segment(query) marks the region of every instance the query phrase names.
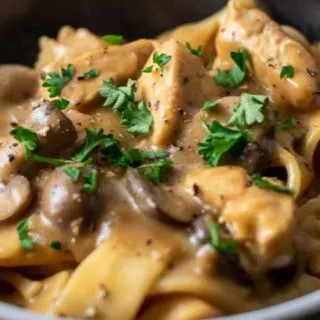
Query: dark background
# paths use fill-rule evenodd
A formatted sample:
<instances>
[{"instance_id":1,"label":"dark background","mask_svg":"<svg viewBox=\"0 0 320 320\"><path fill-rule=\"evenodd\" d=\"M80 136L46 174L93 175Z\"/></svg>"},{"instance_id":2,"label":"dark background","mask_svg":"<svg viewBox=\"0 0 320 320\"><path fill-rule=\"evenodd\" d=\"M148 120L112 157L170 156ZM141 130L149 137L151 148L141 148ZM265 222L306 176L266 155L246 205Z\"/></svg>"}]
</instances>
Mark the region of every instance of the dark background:
<instances>
[{"instance_id":1,"label":"dark background","mask_svg":"<svg viewBox=\"0 0 320 320\"><path fill-rule=\"evenodd\" d=\"M163 0L159 1L151 0L0 0L0 36L1 40L0 63L22 63L32 65L35 59L38 48L37 43L39 36L46 34L55 37L60 26L67 24L77 27L84 26L99 34L112 33L121 33L129 40L141 37L152 37L163 31L180 24L204 18L223 6L227 0ZM299 28L312 40L320 39L320 0L263 0L262 3L274 18L284 24L290 24Z\"/></svg>"},{"instance_id":2,"label":"dark background","mask_svg":"<svg viewBox=\"0 0 320 320\"><path fill-rule=\"evenodd\" d=\"M34 63L38 49L38 38L42 35L47 35L55 37L60 26L67 24L76 27L86 27L99 34L112 33L121 33L129 40L141 37L152 37L166 30L183 23L195 21L210 15L225 4L227 0L91 0L0 0L0 37L1 41L0 58L0 64L7 63L19 63L31 65ZM320 40L320 0L263 0L259 1L271 15L278 21L283 24L293 25L303 32L311 41ZM319 315L307 320L320 319Z\"/></svg>"}]
</instances>

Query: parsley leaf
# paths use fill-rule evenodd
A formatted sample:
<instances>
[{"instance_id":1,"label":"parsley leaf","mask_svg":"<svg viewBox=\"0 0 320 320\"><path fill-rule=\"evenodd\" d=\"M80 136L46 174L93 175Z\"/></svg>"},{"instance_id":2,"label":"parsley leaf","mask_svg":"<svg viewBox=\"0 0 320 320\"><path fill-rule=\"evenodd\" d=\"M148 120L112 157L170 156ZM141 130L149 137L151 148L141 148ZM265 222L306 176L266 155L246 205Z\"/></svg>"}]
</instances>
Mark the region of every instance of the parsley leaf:
<instances>
[{"instance_id":1,"label":"parsley leaf","mask_svg":"<svg viewBox=\"0 0 320 320\"><path fill-rule=\"evenodd\" d=\"M288 187L276 184L274 184L270 182L261 176L261 174L257 173L256 173L252 175L253 183L254 186L265 189L269 189L277 192L292 195L294 194L294 191Z\"/></svg>"},{"instance_id":2,"label":"parsley leaf","mask_svg":"<svg viewBox=\"0 0 320 320\"><path fill-rule=\"evenodd\" d=\"M153 122L153 118L149 110L146 106L144 102L141 101L138 105L134 104L135 103L130 103L128 108L122 112L121 117L121 124L128 126L127 132L134 135L141 134L146 134L150 132L152 128Z\"/></svg>"},{"instance_id":3,"label":"parsley leaf","mask_svg":"<svg viewBox=\"0 0 320 320\"><path fill-rule=\"evenodd\" d=\"M10 135L14 137L15 139L24 144L25 151L25 155L27 159L30 157L30 154L38 149L38 141L37 134L31 130L28 129L20 126L17 127L10 131Z\"/></svg>"},{"instance_id":4,"label":"parsley leaf","mask_svg":"<svg viewBox=\"0 0 320 320\"><path fill-rule=\"evenodd\" d=\"M240 155L243 151L246 145L250 142L251 138L248 132L244 131L234 130L223 126L216 120L209 124L206 125L210 133L205 138L202 142L198 143L199 149L198 154L202 156L209 166L217 166L222 158L225 154L229 154Z\"/></svg>"},{"instance_id":5,"label":"parsley leaf","mask_svg":"<svg viewBox=\"0 0 320 320\"><path fill-rule=\"evenodd\" d=\"M209 100L207 101L205 101L202 107L202 110L208 110L215 109L217 105L217 101L213 101Z\"/></svg>"},{"instance_id":6,"label":"parsley leaf","mask_svg":"<svg viewBox=\"0 0 320 320\"><path fill-rule=\"evenodd\" d=\"M97 189L98 185L98 174L97 170L94 169L87 175L83 177L85 182L83 186L83 191L90 194L94 193Z\"/></svg>"},{"instance_id":7,"label":"parsley leaf","mask_svg":"<svg viewBox=\"0 0 320 320\"><path fill-rule=\"evenodd\" d=\"M51 242L49 246L51 246L49 247L56 250L60 250L62 249L62 245L60 241L56 240L55 240Z\"/></svg>"},{"instance_id":8,"label":"parsley leaf","mask_svg":"<svg viewBox=\"0 0 320 320\"><path fill-rule=\"evenodd\" d=\"M88 156L94 149L100 145L105 141L107 137L104 133L104 130L100 128L101 129L97 129L96 128L92 129L86 129L86 136L85 141L80 150L72 159L73 161L78 162L82 162L87 160Z\"/></svg>"},{"instance_id":9,"label":"parsley leaf","mask_svg":"<svg viewBox=\"0 0 320 320\"><path fill-rule=\"evenodd\" d=\"M142 70L142 72L147 73L151 73L153 70L153 65L149 65L151 66L148 66Z\"/></svg>"},{"instance_id":10,"label":"parsley leaf","mask_svg":"<svg viewBox=\"0 0 320 320\"><path fill-rule=\"evenodd\" d=\"M244 93L241 96L241 101L239 105L233 109L233 114L229 120L228 124L236 126L243 129L246 125L250 126L256 123L261 124L264 120L264 116L262 111L268 104L269 100L267 96L259 95L255 95Z\"/></svg>"},{"instance_id":11,"label":"parsley leaf","mask_svg":"<svg viewBox=\"0 0 320 320\"><path fill-rule=\"evenodd\" d=\"M108 34L103 36L103 40L107 43L111 45L120 45L124 43L126 41L122 35L116 34Z\"/></svg>"},{"instance_id":12,"label":"parsley leaf","mask_svg":"<svg viewBox=\"0 0 320 320\"><path fill-rule=\"evenodd\" d=\"M74 71L74 67L72 64L68 64L66 69L62 68L60 70L60 74L55 72L49 72L48 75L49 79L44 82L42 86L48 89L49 95L51 98L55 97L60 96L62 89L73 79Z\"/></svg>"},{"instance_id":13,"label":"parsley leaf","mask_svg":"<svg viewBox=\"0 0 320 320\"><path fill-rule=\"evenodd\" d=\"M295 116L289 116L285 118L283 122L279 125L279 129L284 130L288 130L293 129L295 128L297 124L297 120Z\"/></svg>"},{"instance_id":14,"label":"parsley leaf","mask_svg":"<svg viewBox=\"0 0 320 320\"><path fill-rule=\"evenodd\" d=\"M167 170L173 167L173 162L170 160L161 160L159 161L154 163L146 164L139 166L138 169L146 178L154 184L158 184L165 181Z\"/></svg>"},{"instance_id":15,"label":"parsley leaf","mask_svg":"<svg viewBox=\"0 0 320 320\"><path fill-rule=\"evenodd\" d=\"M248 52L244 49L242 49L236 52L231 52L231 57L233 61L234 61L236 65L230 70L226 71L217 70L217 74L215 75L214 80L217 84L221 86L226 87L229 89L234 89L238 87L242 82L245 78L247 71L246 62L247 64L248 56Z\"/></svg>"},{"instance_id":16,"label":"parsley leaf","mask_svg":"<svg viewBox=\"0 0 320 320\"><path fill-rule=\"evenodd\" d=\"M62 98L60 99L56 99L52 101L51 102L55 108L60 109L58 110L63 110L67 108L68 107L70 102L67 100Z\"/></svg>"},{"instance_id":17,"label":"parsley leaf","mask_svg":"<svg viewBox=\"0 0 320 320\"><path fill-rule=\"evenodd\" d=\"M293 78L295 73L295 70L292 65L284 65L286 66L282 66L280 73L280 78L283 79L284 77L289 78Z\"/></svg>"},{"instance_id":18,"label":"parsley leaf","mask_svg":"<svg viewBox=\"0 0 320 320\"><path fill-rule=\"evenodd\" d=\"M36 154L32 153L30 156L30 160L31 158L34 162L35 161L52 165L57 166L65 165L69 163L72 163L72 161L62 159L52 158Z\"/></svg>"},{"instance_id":19,"label":"parsley leaf","mask_svg":"<svg viewBox=\"0 0 320 320\"><path fill-rule=\"evenodd\" d=\"M203 53L201 44L197 49L193 49L191 46L190 42L186 42L185 45L185 46L190 52L192 54L199 57L199 58L203 57Z\"/></svg>"},{"instance_id":20,"label":"parsley leaf","mask_svg":"<svg viewBox=\"0 0 320 320\"><path fill-rule=\"evenodd\" d=\"M93 68L91 69L90 69L81 76L77 78L80 80L88 80L98 77L100 74L101 73L97 70Z\"/></svg>"},{"instance_id":21,"label":"parsley leaf","mask_svg":"<svg viewBox=\"0 0 320 320\"><path fill-rule=\"evenodd\" d=\"M209 225L209 230L211 237L211 241L210 243L213 248L219 252L229 254L236 254L236 252L237 246L235 241L233 240L223 241L220 236L220 226L219 224L215 222L211 222Z\"/></svg>"},{"instance_id":22,"label":"parsley leaf","mask_svg":"<svg viewBox=\"0 0 320 320\"><path fill-rule=\"evenodd\" d=\"M29 223L27 219L24 219L19 223L17 227L18 235L20 242L20 246L25 250L32 250L34 247L34 243L30 236L29 235Z\"/></svg>"},{"instance_id":23,"label":"parsley leaf","mask_svg":"<svg viewBox=\"0 0 320 320\"><path fill-rule=\"evenodd\" d=\"M62 168L61 166L61 171L67 176L74 182L78 181L78 180L80 176L80 168L69 166L63 166Z\"/></svg>"},{"instance_id":24,"label":"parsley leaf","mask_svg":"<svg viewBox=\"0 0 320 320\"><path fill-rule=\"evenodd\" d=\"M99 90L100 94L105 100L105 101L103 106L108 107L112 106L113 110L120 112L125 109L128 102L133 102L136 89L135 81L129 79L126 86L117 86L117 85L112 78L109 79L103 82L103 87Z\"/></svg>"}]
</instances>

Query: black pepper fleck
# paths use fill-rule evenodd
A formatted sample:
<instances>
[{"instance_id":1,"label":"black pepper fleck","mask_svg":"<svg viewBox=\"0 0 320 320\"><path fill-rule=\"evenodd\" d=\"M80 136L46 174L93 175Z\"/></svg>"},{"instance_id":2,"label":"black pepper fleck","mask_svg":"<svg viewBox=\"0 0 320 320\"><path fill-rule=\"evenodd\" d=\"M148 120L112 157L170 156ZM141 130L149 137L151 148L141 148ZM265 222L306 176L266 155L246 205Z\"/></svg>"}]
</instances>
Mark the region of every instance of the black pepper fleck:
<instances>
[{"instance_id":1,"label":"black pepper fleck","mask_svg":"<svg viewBox=\"0 0 320 320\"><path fill-rule=\"evenodd\" d=\"M10 162L14 161L15 157L13 154L8 154L8 156L9 162Z\"/></svg>"}]
</instances>

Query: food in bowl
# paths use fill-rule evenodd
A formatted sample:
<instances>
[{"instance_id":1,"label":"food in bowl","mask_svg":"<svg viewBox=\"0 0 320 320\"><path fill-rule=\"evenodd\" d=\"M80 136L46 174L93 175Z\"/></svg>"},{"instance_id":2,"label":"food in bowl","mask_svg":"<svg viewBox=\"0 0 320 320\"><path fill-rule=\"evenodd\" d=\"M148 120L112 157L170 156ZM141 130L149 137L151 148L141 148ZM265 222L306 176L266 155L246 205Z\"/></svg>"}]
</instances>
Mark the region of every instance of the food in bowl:
<instances>
[{"instance_id":1,"label":"food in bowl","mask_svg":"<svg viewBox=\"0 0 320 320\"><path fill-rule=\"evenodd\" d=\"M319 153L320 125L318 76L320 49L292 27L278 25L250 0L232 0L220 12L202 21L178 27L152 40L143 39L127 43L122 35L97 36L86 29L61 28L56 40L44 36L40 40L40 53L34 69L15 65L1 65L0 79L1 123L0 170L0 256L1 300L33 311L67 317L118 320L167 320L194 320L244 312L289 300L320 288L319 187Z\"/></svg>"}]
</instances>

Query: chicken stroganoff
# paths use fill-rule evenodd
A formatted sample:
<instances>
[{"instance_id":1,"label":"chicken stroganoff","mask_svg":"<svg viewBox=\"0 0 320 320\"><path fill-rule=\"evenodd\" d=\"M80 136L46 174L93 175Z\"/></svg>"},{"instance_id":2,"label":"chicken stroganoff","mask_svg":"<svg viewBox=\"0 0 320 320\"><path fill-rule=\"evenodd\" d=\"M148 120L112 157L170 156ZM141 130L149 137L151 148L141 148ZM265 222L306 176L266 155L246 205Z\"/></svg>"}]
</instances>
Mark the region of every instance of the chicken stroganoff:
<instances>
[{"instance_id":1,"label":"chicken stroganoff","mask_svg":"<svg viewBox=\"0 0 320 320\"><path fill-rule=\"evenodd\" d=\"M320 212L319 157L320 123L319 76L320 46L311 43L293 27L279 25L250 0L230 0L226 8L203 21L181 26L152 40L143 39L128 43L122 35L96 36L86 29L61 28L56 40L43 36L40 40L40 53L34 69L17 65L1 65L0 70L1 135L0 154L0 300L34 311L64 317L117 320L197 320L244 312L279 303L320 289Z\"/></svg>"}]
</instances>

